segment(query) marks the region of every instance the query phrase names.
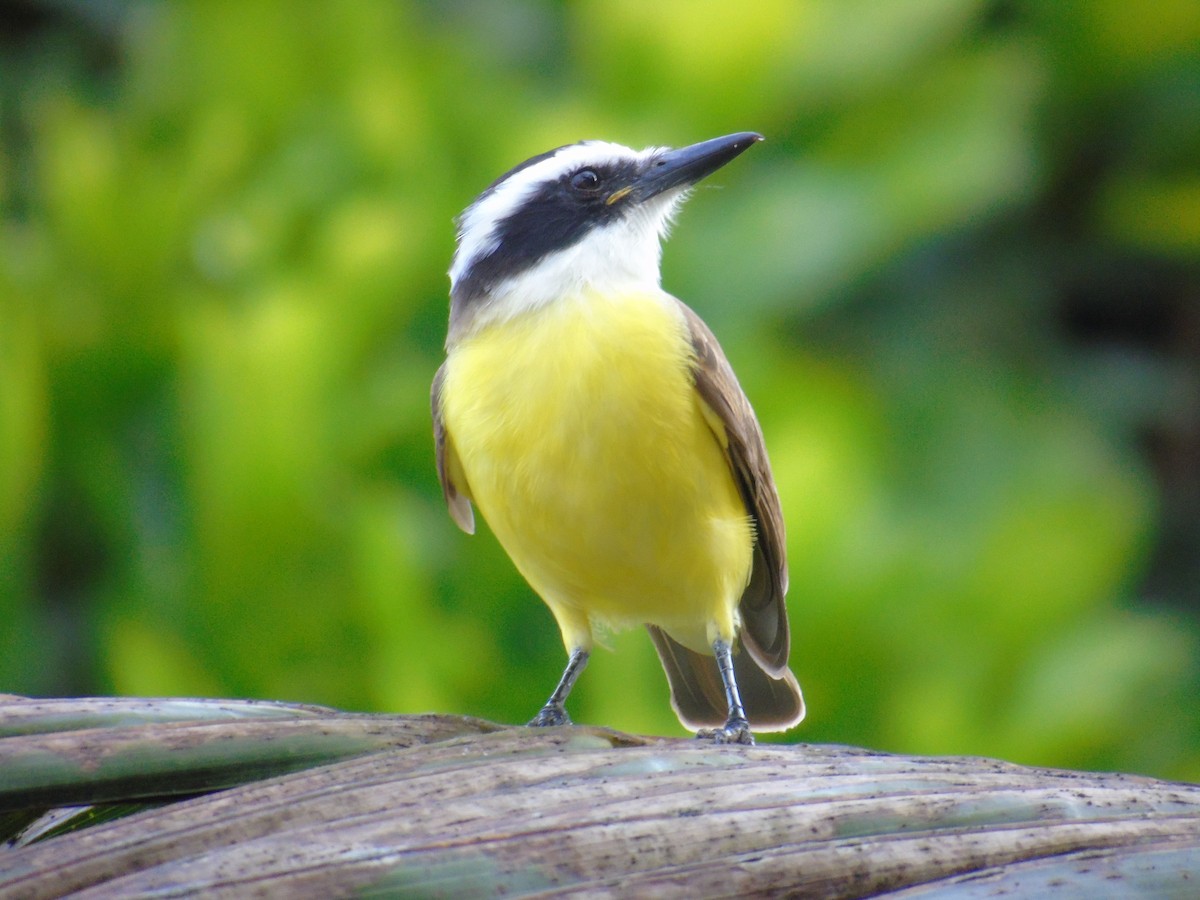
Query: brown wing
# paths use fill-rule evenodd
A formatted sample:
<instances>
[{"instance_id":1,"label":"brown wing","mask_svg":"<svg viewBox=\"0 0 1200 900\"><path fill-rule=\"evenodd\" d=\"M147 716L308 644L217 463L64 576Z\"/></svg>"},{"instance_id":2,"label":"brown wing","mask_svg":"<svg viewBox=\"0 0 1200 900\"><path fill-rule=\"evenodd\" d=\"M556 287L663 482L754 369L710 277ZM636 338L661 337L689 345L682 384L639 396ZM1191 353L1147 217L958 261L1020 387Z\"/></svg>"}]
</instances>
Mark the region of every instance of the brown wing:
<instances>
[{"instance_id":1,"label":"brown wing","mask_svg":"<svg viewBox=\"0 0 1200 900\"><path fill-rule=\"evenodd\" d=\"M722 442L748 511L755 521L756 538L751 579L741 599L742 643L762 668L774 678L785 678L790 642L785 599L788 584L784 524L780 505L762 433L754 412L716 338L702 320L687 306L681 303L695 355L693 374L698 393L724 431Z\"/></svg>"},{"instance_id":2,"label":"brown wing","mask_svg":"<svg viewBox=\"0 0 1200 900\"><path fill-rule=\"evenodd\" d=\"M450 435L446 430L442 412L441 391L445 376L446 362L437 371L431 387L431 401L437 473L451 517L465 533L473 534L475 529L473 512L464 474Z\"/></svg>"}]
</instances>

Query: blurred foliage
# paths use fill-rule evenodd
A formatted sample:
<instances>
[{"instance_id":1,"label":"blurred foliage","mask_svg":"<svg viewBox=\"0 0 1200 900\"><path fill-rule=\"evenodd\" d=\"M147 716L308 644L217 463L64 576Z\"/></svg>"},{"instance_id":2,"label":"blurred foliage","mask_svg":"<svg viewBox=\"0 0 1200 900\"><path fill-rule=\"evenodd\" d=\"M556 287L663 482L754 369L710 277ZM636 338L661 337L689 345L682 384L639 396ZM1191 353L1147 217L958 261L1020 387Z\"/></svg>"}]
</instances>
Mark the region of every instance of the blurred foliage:
<instances>
[{"instance_id":1,"label":"blurred foliage","mask_svg":"<svg viewBox=\"0 0 1200 900\"><path fill-rule=\"evenodd\" d=\"M0 13L0 689L16 693L256 696L376 710L462 712L521 722L545 699L565 660L555 627L489 535L462 536L445 515L433 470L426 391L441 354L454 217L496 174L537 151L585 137L674 146L749 127L769 138L692 199L664 256L664 283L712 323L761 414L789 521L795 668L809 698L810 718L790 739L857 743L905 752L991 754L1022 762L1129 770L1200 780L1200 59L1200 6L1193 0L898 0L872 3L831 0L362 3L228 2L24 2ZM649 640L633 632L612 637L572 696L576 721L678 734Z\"/></svg>"}]
</instances>

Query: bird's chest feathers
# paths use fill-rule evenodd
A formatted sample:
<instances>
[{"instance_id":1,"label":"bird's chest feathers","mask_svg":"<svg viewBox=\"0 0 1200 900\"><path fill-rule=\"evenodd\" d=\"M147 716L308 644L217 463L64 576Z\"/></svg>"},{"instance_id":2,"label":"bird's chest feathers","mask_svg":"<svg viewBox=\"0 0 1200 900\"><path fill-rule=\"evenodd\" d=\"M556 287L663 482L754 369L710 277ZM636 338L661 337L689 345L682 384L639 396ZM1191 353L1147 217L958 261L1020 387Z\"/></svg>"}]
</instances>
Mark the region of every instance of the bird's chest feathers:
<instances>
[{"instance_id":1,"label":"bird's chest feathers","mask_svg":"<svg viewBox=\"0 0 1200 900\"><path fill-rule=\"evenodd\" d=\"M671 297L652 294L637 294L616 298L583 297L561 301L510 321L494 324L453 350L446 413L447 423L469 468L495 464L508 469L508 476L524 480L545 467L580 466L580 476L587 478L587 467L598 466L608 472L632 466L642 471L667 464L675 442L695 440L697 406L690 371L690 347L683 318Z\"/></svg>"}]
</instances>

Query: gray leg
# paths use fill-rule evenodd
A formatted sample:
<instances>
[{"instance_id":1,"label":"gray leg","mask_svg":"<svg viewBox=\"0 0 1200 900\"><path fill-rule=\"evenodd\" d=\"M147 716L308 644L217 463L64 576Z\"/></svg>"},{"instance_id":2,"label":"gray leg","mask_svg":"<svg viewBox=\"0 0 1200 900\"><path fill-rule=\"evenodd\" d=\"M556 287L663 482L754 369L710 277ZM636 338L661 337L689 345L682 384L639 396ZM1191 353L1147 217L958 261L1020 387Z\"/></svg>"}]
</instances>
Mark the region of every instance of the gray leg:
<instances>
[{"instance_id":1,"label":"gray leg","mask_svg":"<svg viewBox=\"0 0 1200 900\"><path fill-rule=\"evenodd\" d=\"M729 713L725 724L721 729L706 730L699 733L698 737L712 740L716 743L735 743L753 746L754 741L741 699L734 673L731 646L727 643L719 639L714 642L713 646L725 693Z\"/></svg>"},{"instance_id":2,"label":"gray leg","mask_svg":"<svg viewBox=\"0 0 1200 900\"><path fill-rule=\"evenodd\" d=\"M585 667L589 657L588 651L576 648L570 655L566 668L557 686L544 706L528 725L538 727L572 724L565 708L565 702L575 682Z\"/></svg>"}]
</instances>

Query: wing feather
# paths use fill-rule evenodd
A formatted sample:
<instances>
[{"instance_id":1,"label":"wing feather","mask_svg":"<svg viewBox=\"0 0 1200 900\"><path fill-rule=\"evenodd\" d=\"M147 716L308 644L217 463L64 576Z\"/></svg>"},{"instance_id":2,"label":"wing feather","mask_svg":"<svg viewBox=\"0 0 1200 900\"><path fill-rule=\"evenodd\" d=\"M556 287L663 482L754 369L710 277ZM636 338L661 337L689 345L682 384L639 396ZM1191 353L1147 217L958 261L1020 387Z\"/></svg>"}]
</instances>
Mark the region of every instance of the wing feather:
<instances>
[{"instance_id":1,"label":"wing feather","mask_svg":"<svg viewBox=\"0 0 1200 900\"><path fill-rule=\"evenodd\" d=\"M782 678L787 671L790 642L785 597L788 585L784 520L762 433L756 416L715 336L698 315L681 302L694 354L693 377L699 395L723 447L756 530L752 575L741 599L742 642L758 663L773 677Z\"/></svg>"},{"instance_id":2,"label":"wing feather","mask_svg":"<svg viewBox=\"0 0 1200 900\"><path fill-rule=\"evenodd\" d=\"M446 363L442 363L435 375L431 390L431 401L437 472L449 513L457 525L467 534L474 534L475 529L474 516L466 480L451 437L445 426L441 398L441 393L446 371Z\"/></svg>"}]
</instances>

